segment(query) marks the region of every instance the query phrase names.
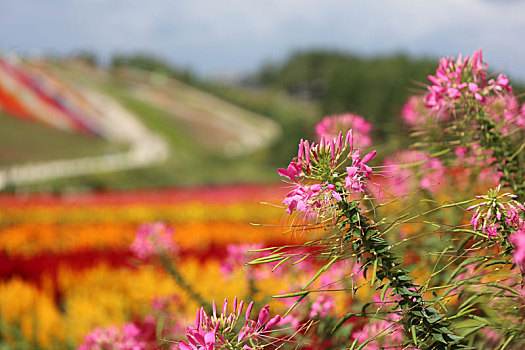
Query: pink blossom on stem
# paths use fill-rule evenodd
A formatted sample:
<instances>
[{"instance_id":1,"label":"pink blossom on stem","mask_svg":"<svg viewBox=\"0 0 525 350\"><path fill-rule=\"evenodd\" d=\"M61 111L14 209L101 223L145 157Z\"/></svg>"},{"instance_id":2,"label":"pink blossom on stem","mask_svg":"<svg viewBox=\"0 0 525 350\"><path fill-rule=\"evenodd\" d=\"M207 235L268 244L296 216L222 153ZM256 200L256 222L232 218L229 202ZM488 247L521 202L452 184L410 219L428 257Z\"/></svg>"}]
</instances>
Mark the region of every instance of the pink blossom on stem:
<instances>
[{"instance_id":1,"label":"pink blossom on stem","mask_svg":"<svg viewBox=\"0 0 525 350\"><path fill-rule=\"evenodd\" d=\"M270 318L268 305L262 308L259 312L256 320L251 319L250 316L253 306L253 301L249 304L243 322L241 316L244 302L237 303L237 298L235 298L232 307L232 311L228 313L228 303L225 298L222 310L222 314L218 315L214 302L213 314L208 316L202 308L196 311L195 326L188 326L186 332L187 341L180 341L178 345L180 349L187 350L212 350L218 348L236 348L251 349L253 345L257 346L266 344L270 334L281 321L281 316L279 315ZM237 323L240 321L242 326L239 328ZM275 342L275 337L270 339Z\"/></svg>"},{"instance_id":2,"label":"pink blossom on stem","mask_svg":"<svg viewBox=\"0 0 525 350\"><path fill-rule=\"evenodd\" d=\"M331 184L326 183L322 184L315 184L310 186L297 184L295 188L288 193L282 203L288 206L287 211L290 215L295 211L301 212L307 215L311 214L318 215L323 215L324 212L333 208L335 202L343 200L339 193L335 190L335 186Z\"/></svg>"},{"instance_id":3,"label":"pink blossom on stem","mask_svg":"<svg viewBox=\"0 0 525 350\"><path fill-rule=\"evenodd\" d=\"M361 159L360 155L362 150L357 150L351 155L352 161L352 166L346 168L347 174L345 181L345 187L350 190L354 192L364 192L366 180L371 178L372 168L366 164L370 161L376 156L377 152L375 151L367 154Z\"/></svg>"},{"instance_id":4,"label":"pink blossom on stem","mask_svg":"<svg viewBox=\"0 0 525 350\"><path fill-rule=\"evenodd\" d=\"M435 111L448 111L453 110L458 102L465 101L477 101L480 103L485 103L487 97L493 95L506 91L508 92L512 91L506 76L501 74L495 79L488 80L487 65L482 58L482 51L475 51L471 57L467 56L463 59L461 55L456 59L448 57L441 59L435 75L427 76L431 84L427 89L427 93L424 98L425 106Z\"/></svg>"},{"instance_id":5,"label":"pink blossom on stem","mask_svg":"<svg viewBox=\"0 0 525 350\"><path fill-rule=\"evenodd\" d=\"M78 350L98 350L102 349L113 350L141 350L146 349L146 343L140 339L141 333L140 329L132 323L127 323L119 327L115 326L111 326L104 328L96 328L84 337L84 342L78 348Z\"/></svg>"},{"instance_id":6,"label":"pink blossom on stem","mask_svg":"<svg viewBox=\"0 0 525 350\"><path fill-rule=\"evenodd\" d=\"M525 223L522 222L519 228L514 233L509 236L509 241L514 245L513 258L515 263L519 266L521 270L525 272Z\"/></svg>"},{"instance_id":7,"label":"pink blossom on stem","mask_svg":"<svg viewBox=\"0 0 525 350\"><path fill-rule=\"evenodd\" d=\"M145 259L160 254L174 254L178 249L173 240L173 229L163 222L157 222L153 223L143 224L137 231L133 242L130 247L131 251L140 259Z\"/></svg>"},{"instance_id":8,"label":"pink blossom on stem","mask_svg":"<svg viewBox=\"0 0 525 350\"><path fill-rule=\"evenodd\" d=\"M324 117L320 122L316 124L315 129L319 141L323 137L329 139L336 138L340 132L345 133L351 128L354 132L355 143L357 147L367 147L371 145L372 141L369 134L372 127L362 116L351 113L346 113L344 114L332 115Z\"/></svg>"},{"instance_id":9,"label":"pink blossom on stem","mask_svg":"<svg viewBox=\"0 0 525 350\"><path fill-rule=\"evenodd\" d=\"M473 227L473 229L483 234L489 239L494 239L498 237L508 237L510 242L511 235L515 232L521 232L525 226L525 222L521 217L525 212L525 208L523 204L515 200L516 196L510 193L499 194L501 185L494 190L490 190L487 195L477 196L475 197L483 201L467 208L467 211L474 211L470 223Z\"/></svg>"},{"instance_id":10,"label":"pink blossom on stem","mask_svg":"<svg viewBox=\"0 0 525 350\"><path fill-rule=\"evenodd\" d=\"M248 262L250 256L250 251L260 249L264 246L260 243L255 243L251 244L247 243L242 244L228 244L226 248L227 253L227 257L222 261L221 266L221 272L226 275L231 275L236 267L241 266Z\"/></svg>"},{"instance_id":11,"label":"pink blossom on stem","mask_svg":"<svg viewBox=\"0 0 525 350\"><path fill-rule=\"evenodd\" d=\"M411 150L397 151L391 156L384 159L384 173L388 185L386 191L391 193L397 196L406 195L421 188L425 188L432 192L438 191L443 183L445 176L445 167L438 158L430 157L425 153Z\"/></svg>"},{"instance_id":12,"label":"pink blossom on stem","mask_svg":"<svg viewBox=\"0 0 525 350\"><path fill-rule=\"evenodd\" d=\"M322 294L312 303L309 315L310 319L317 316L322 318L327 316L328 314L332 312L335 306L335 302L331 296L324 294Z\"/></svg>"}]
</instances>

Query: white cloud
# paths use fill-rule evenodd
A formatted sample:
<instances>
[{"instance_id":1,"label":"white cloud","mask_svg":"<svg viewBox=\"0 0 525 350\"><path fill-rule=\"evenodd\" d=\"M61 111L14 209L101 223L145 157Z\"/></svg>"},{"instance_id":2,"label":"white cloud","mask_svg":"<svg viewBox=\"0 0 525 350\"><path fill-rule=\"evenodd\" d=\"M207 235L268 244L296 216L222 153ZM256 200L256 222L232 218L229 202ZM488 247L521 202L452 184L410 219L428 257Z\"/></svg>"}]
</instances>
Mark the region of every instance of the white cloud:
<instances>
[{"instance_id":1,"label":"white cloud","mask_svg":"<svg viewBox=\"0 0 525 350\"><path fill-rule=\"evenodd\" d=\"M0 5L0 47L29 51L35 49L51 49L62 52L83 48L95 49L100 53L107 56L116 51L149 50L183 64L192 65L200 71L207 72L217 69L253 68L265 58L283 57L291 48L314 46L336 47L368 54L405 50L413 54L455 55L459 52L469 53L482 45L491 66L506 68L525 80L525 47L521 44L525 30L525 3L513 1L442 0L438 1L404 0L360 1L338 0L221 0L174 1L170 0L48 0L1 0Z\"/></svg>"}]
</instances>

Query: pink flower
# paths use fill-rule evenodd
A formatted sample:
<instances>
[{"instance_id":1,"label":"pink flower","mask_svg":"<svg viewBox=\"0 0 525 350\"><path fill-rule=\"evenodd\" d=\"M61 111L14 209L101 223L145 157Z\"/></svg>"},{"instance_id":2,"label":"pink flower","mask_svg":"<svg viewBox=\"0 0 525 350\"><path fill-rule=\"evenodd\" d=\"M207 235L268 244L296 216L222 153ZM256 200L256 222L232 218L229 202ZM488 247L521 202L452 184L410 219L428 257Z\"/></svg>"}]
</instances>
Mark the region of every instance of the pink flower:
<instances>
[{"instance_id":1,"label":"pink flower","mask_svg":"<svg viewBox=\"0 0 525 350\"><path fill-rule=\"evenodd\" d=\"M445 168L438 158L430 157L425 153L411 150L397 151L390 157L385 158L384 163L384 175L386 176L388 185L387 191L397 196L406 195L420 188L425 188L432 192L438 191L444 181L445 173Z\"/></svg>"},{"instance_id":2,"label":"pink flower","mask_svg":"<svg viewBox=\"0 0 525 350\"><path fill-rule=\"evenodd\" d=\"M513 258L515 263L520 267L522 271L525 271L525 223L521 223L520 227L514 233L509 236L509 241L514 245Z\"/></svg>"},{"instance_id":3,"label":"pink flower","mask_svg":"<svg viewBox=\"0 0 525 350\"><path fill-rule=\"evenodd\" d=\"M352 166L346 168L347 174L345 181L345 187L350 190L354 192L364 192L366 179L370 179L372 171L371 167L365 164L370 161L376 156L377 152L375 151L369 153L362 158L360 158L361 150L357 150L351 155L352 161Z\"/></svg>"},{"instance_id":4,"label":"pink flower","mask_svg":"<svg viewBox=\"0 0 525 350\"><path fill-rule=\"evenodd\" d=\"M366 121L362 116L350 113L344 113L346 114L333 115L324 117L320 122L316 124L315 129L317 136L319 140L323 137L328 139L337 137L340 132L345 133L351 129L354 131L354 140L357 147L367 147L371 145L372 141L369 134L371 130L371 124Z\"/></svg>"},{"instance_id":5,"label":"pink flower","mask_svg":"<svg viewBox=\"0 0 525 350\"><path fill-rule=\"evenodd\" d=\"M330 211L337 202L342 200L341 195L335 190L335 186L331 184L325 183L323 184L317 184L309 186L297 184L295 188L287 194L286 198L283 200L283 204L287 205L288 207L286 211L291 215L295 210L307 214L313 214L322 216L326 210Z\"/></svg>"},{"instance_id":6,"label":"pink flower","mask_svg":"<svg viewBox=\"0 0 525 350\"><path fill-rule=\"evenodd\" d=\"M288 169L279 168L277 173L281 176L289 178L291 181L296 182L301 174L302 169L300 164L296 162L292 161L287 168Z\"/></svg>"},{"instance_id":7,"label":"pink flower","mask_svg":"<svg viewBox=\"0 0 525 350\"><path fill-rule=\"evenodd\" d=\"M401 111L402 118L407 125L414 127L424 126L425 124L434 123L443 120L449 120L449 114L441 111L435 111L432 113L426 108L423 96L409 96L406 102Z\"/></svg>"},{"instance_id":8,"label":"pink flower","mask_svg":"<svg viewBox=\"0 0 525 350\"><path fill-rule=\"evenodd\" d=\"M335 302L331 296L323 294L321 295L312 303L310 312L308 317L312 318L317 316L322 318L327 316L331 312L332 312L335 306Z\"/></svg>"},{"instance_id":9,"label":"pink flower","mask_svg":"<svg viewBox=\"0 0 525 350\"><path fill-rule=\"evenodd\" d=\"M435 75L427 76L431 83L427 89L427 93L424 98L425 106L435 111L449 111L454 109L457 103L463 100L470 101L476 101L483 103L488 96L497 94L503 91L510 91L512 90L505 75L500 74L496 80L492 79L488 81L487 65L482 59L482 49L473 53L472 57L466 56L464 60L461 55L456 59L448 57L441 59Z\"/></svg>"},{"instance_id":10,"label":"pink flower","mask_svg":"<svg viewBox=\"0 0 525 350\"><path fill-rule=\"evenodd\" d=\"M173 229L163 222L156 222L154 223L144 224L140 226L136 233L135 239L130 248L133 253L140 259L145 259L160 254L174 254L178 249L173 240Z\"/></svg>"},{"instance_id":11,"label":"pink flower","mask_svg":"<svg viewBox=\"0 0 525 350\"><path fill-rule=\"evenodd\" d=\"M231 275L236 267L241 266L248 262L248 258L251 250L255 250L263 248L263 245L260 243L254 243L252 244L245 243L241 244L228 244L226 248L227 252L227 257L223 260L220 268L222 273L226 275Z\"/></svg>"},{"instance_id":12,"label":"pink flower","mask_svg":"<svg viewBox=\"0 0 525 350\"><path fill-rule=\"evenodd\" d=\"M115 326L111 326L104 328L97 328L85 336L84 343L79 346L77 350L98 350L102 349L115 350L141 350L146 349L146 342L140 339L141 333L140 329L132 323L128 323L119 327Z\"/></svg>"},{"instance_id":13,"label":"pink flower","mask_svg":"<svg viewBox=\"0 0 525 350\"><path fill-rule=\"evenodd\" d=\"M513 232L522 232L525 227L525 222L520 218L525 212L525 208L523 204L515 200L516 196L510 193L499 194L501 184L494 190L490 190L487 195L476 196L476 198L483 200L481 203L475 204L467 208L467 212L475 210L470 222L473 227L473 229L487 236L488 239L500 237L504 238L509 237L509 242L514 234Z\"/></svg>"},{"instance_id":14,"label":"pink flower","mask_svg":"<svg viewBox=\"0 0 525 350\"><path fill-rule=\"evenodd\" d=\"M260 310L257 316L257 320L252 320L250 317L253 306L253 301L248 305L241 328L237 323L241 318L241 314L244 304L243 300L238 304L235 297L232 307L232 311L228 313L228 304L225 298L222 309L222 314L218 315L215 302L213 302L213 314L208 316L203 309L197 310L194 326L188 326L186 333L187 341L179 341L179 348L185 350L212 350L216 348L224 348L229 347L249 349L253 346L265 344L267 337L281 321L280 314L270 319L269 312L269 306L267 305ZM273 342L276 338L271 338Z\"/></svg>"}]
</instances>

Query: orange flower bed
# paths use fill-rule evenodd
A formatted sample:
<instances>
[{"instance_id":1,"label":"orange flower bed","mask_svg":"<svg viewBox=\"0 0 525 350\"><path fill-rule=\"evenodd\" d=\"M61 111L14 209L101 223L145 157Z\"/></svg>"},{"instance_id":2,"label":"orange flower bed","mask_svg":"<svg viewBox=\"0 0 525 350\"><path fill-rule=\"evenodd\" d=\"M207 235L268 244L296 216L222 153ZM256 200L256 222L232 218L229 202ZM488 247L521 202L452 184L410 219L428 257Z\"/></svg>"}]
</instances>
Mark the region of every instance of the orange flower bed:
<instances>
[{"instance_id":1,"label":"orange flower bed","mask_svg":"<svg viewBox=\"0 0 525 350\"><path fill-rule=\"evenodd\" d=\"M301 242L305 237L283 233L286 219L281 208L257 203L260 199L277 202L282 192L279 188L241 186L241 188L225 188L166 191L162 193L138 193L140 201L131 195L119 194L88 195L75 198L43 197L31 199L8 196L0 197L0 307L0 320L7 326L2 328L0 336L14 342L17 334L21 334L29 346L40 346L46 348L60 348L67 344L78 344L86 333L95 327L119 324L143 317L151 312L151 304L156 297L176 295L184 302L184 310L179 310L180 319L190 318L198 306L155 262L141 262L132 256L129 249L139 225L145 222L164 221L174 228L174 241L179 247L179 269L186 278L206 300L240 297L247 298L253 292L245 275L245 269L239 264L229 277L221 274L221 262L226 256L226 245L234 243L262 243L266 245L278 245ZM268 278L257 283L259 291L256 298L281 292L292 282L287 278ZM262 225L250 225L251 221Z\"/></svg>"}]
</instances>

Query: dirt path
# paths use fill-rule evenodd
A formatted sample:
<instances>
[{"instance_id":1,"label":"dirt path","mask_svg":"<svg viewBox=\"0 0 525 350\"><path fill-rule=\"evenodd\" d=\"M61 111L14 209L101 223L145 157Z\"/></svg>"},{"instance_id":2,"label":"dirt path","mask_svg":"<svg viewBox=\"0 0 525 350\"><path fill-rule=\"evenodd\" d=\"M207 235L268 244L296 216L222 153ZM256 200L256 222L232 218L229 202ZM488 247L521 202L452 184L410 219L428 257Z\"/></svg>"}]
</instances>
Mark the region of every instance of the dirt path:
<instances>
[{"instance_id":1,"label":"dirt path","mask_svg":"<svg viewBox=\"0 0 525 350\"><path fill-rule=\"evenodd\" d=\"M128 146L128 151L119 153L73 159L68 159L29 163L11 166L0 170L0 189L4 188L9 185L17 185L50 180L58 178L109 172L149 166L166 160L169 154L169 148L165 140L159 135L153 133L144 127L136 117L111 98L91 89L84 88L80 91L87 100L99 107L105 118L104 121L106 130L110 133L109 139Z\"/></svg>"},{"instance_id":2,"label":"dirt path","mask_svg":"<svg viewBox=\"0 0 525 350\"><path fill-rule=\"evenodd\" d=\"M196 140L201 140L205 146L218 150L228 157L234 157L252 153L271 144L281 135L282 131L278 123L268 118L236 106L213 95L177 81L170 79L158 86L137 82L132 86L132 92L136 98L144 100L161 108L169 113L171 117L180 121L186 126Z\"/></svg>"}]
</instances>

